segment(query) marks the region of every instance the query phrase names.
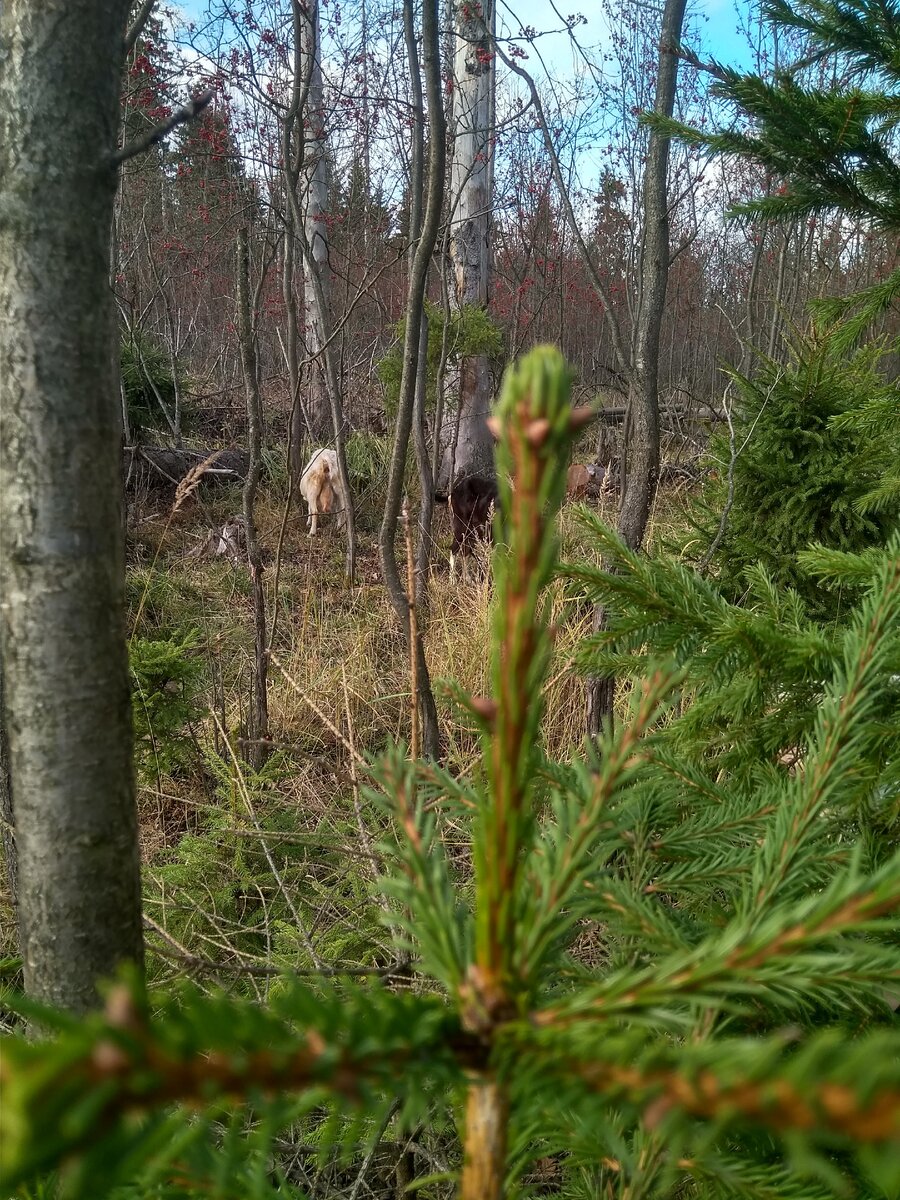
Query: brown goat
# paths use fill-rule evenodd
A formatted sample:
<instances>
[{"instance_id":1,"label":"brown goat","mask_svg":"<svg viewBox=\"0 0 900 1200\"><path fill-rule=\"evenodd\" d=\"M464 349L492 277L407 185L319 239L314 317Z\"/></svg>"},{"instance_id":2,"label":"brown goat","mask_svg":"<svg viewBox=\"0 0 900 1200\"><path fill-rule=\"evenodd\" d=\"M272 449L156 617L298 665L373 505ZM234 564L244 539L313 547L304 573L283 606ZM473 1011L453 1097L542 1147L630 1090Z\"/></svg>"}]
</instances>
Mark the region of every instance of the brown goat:
<instances>
[{"instance_id":1,"label":"brown goat","mask_svg":"<svg viewBox=\"0 0 900 1200\"><path fill-rule=\"evenodd\" d=\"M462 573L466 577L468 560L478 542L486 542L492 539L491 521L498 494L496 480L478 476L468 476L454 483L448 495L435 493L435 501L448 503L450 512L453 537L450 558L450 580L455 581L457 556L462 558Z\"/></svg>"},{"instance_id":2,"label":"brown goat","mask_svg":"<svg viewBox=\"0 0 900 1200\"><path fill-rule=\"evenodd\" d=\"M577 500L587 497L597 497L613 493L616 488L615 467L611 464L590 463L586 465L574 464L569 467L567 472L566 499Z\"/></svg>"},{"instance_id":3,"label":"brown goat","mask_svg":"<svg viewBox=\"0 0 900 1200\"><path fill-rule=\"evenodd\" d=\"M581 464L573 464L568 469L567 473L566 496L571 499L580 499L587 495L594 478L594 469Z\"/></svg>"}]
</instances>

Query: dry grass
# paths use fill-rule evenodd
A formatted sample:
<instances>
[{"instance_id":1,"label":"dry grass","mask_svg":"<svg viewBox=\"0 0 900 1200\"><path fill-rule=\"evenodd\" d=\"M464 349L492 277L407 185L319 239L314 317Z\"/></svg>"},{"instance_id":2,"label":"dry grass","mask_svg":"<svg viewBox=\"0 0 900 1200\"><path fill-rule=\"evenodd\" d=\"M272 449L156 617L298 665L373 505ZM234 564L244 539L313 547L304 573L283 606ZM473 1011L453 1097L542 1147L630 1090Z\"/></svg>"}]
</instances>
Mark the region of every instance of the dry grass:
<instances>
[{"instance_id":1,"label":"dry grass","mask_svg":"<svg viewBox=\"0 0 900 1200\"><path fill-rule=\"evenodd\" d=\"M283 545L277 602L271 590L276 575L271 560L266 572L270 628L277 611L273 647L293 687L274 669L270 677L270 717L275 743L316 755L344 756L343 747L316 710L346 733L345 685L357 745L363 752L376 753L391 739L408 738L409 674L403 642L382 583L373 536L360 537L358 585L350 591L343 584L341 535L326 525L323 537L307 539L300 516L288 521ZM131 577L132 608L141 615L134 633L152 636L157 629L191 626L199 629L225 701L210 705L223 711L228 728L236 728L244 711L252 648L252 618L246 569L217 560L199 561L185 557L213 521L225 518L239 505L234 491L196 512L194 522L145 521L139 528ZM449 531L440 512L436 532L435 568L430 583L428 613L421 615L431 673L438 686L442 734L452 765L467 766L474 746L453 709L441 697L440 680L453 680L475 695L487 691L492 590L485 562L463 584L451 585L445 568ZM590 629L590 615L556 588L550 598L550 618L556 630L555 656L545 691L545 735L549 751L565 758L579 746L582 736L583 683L571 668L570 657L577 643ZM586 544L570 508L560 517L564 557L597 559L596 551ZM283 517L282 505L263 499L258 516L260 542L274 554ZM654 514L650 537L671 518L661 503Z\"/></svg>"},{"instance_id":2,"label":"dry grass","mask_svg":"<svg viewBox=\"0 0 900 1200\"><path fill-rule=\"evenodd\" d=\"M138 526L130 557L129 594L132 615L141 614L133 634L153 638L189 628L197 630L208 666L207 716L194 731L200 748L217 750L233 780L227 789L203 768L143 782L140 795L148 912L165 929L184 937L194 953L252 963L245 945L249 912L295 904L306 935L284 933L283 922L265 923L267 942L252 953L310 967L313 952L334 961L382 961L388 952L371 899L372 868L354 786L350 746L363 756L377 755L391 740L409 740L409 670L404 644L380 576L372 519L361 522L358 580L353 590L344 588L342 537L326 523L321 537L308 539L302 515L287 520L279 573L273 559L283 519L283 496L263 496L258 511L259 539L270 555L265 571L270 628L276 614L269 696L271 735L281 758L271 778L241 785L222 735L239 754L252 662L252 615L246 566L187 556L208 529L239 510L239 493L224 489L172 522L165 511ZM439 510L428 610L422 620L449 769L462 774L477 765L478 743L467 718L455 709L440 684L445 679L476 695L488 691L492 585L487 561L464 583L451 586L446 568L450 534L445 512ZM573 650L590 629L591 613L565 596L561 584L550 590L548 616L555 629L554 655L545 689L544 740L549 753L565 760L582 746L584 722L584 684L571 665ZM285 866L282 884L254 883L255 893L235 908L239 883L225 899L216 889L216 872L240 878L246 855L259 855L262 842ZM163 878L165 864L186 861L184 834L202 830L213 865L200 887ZM597 560L597 551L586 543L572 509L565 509L559 522L564 558ZM381 817L366 807L364 819L376 842ZM653 520L656 529L668 525L669 513L659 508ZM248 799L268 832L248 816ZM271 872L258 862L258 879L271 879Z\"/></svg>"},{"instance_id":3,"label":"dry grass","mask_svg":"<svg viewBox=\"0 0 900 1200\"><path fill-rule=\"evenodd\" d=\"M382 584L373 537L361 536L358 585L350 591L343 587L341 536L327 526L323 537L308 540L299 517L289 520L282 552L274 648L294 688L272 671L270 711L274 740L320 751L335 748L336 738L297 693L303 693L339 727L345 725L344 677L359 747L375 753L387 740L408 737L409 680L403 640ZM198 625L225 686L229 722L241 711L242 681L250 667L252 621L246 571L218 560L198 561L185 557L207 528L199 511L196 524L143 523L131 576L132 607L140 610L140 624L132 632L149 636L164 626ZM483 561L466 582L451 586L446 569L448 531L438 524L427 615L422 615L430 670L436 681L453 680L477 695L488 689L491 588L488 566ZM580 741L580 683L567 664L574 645L590 626L587 615L563 599L561 588L552 595L550 618L558 632L554 664L546 691L548 743L555 753L567 754ZM280 507L264 501L259 510L259 534L262 544L274 552L283 515ZM455 714L441 702L442 732L450 749L456 746L468 757L468 739L461 738ZM562 519L564 554L582 557L590 551L580 543L575 521L567 510ZM234 496L218 501L216 513L206 508L207 517L223 517L237 504ZM268 595L270 623L276 611L276 597ZM275 574L271 562L265 576L271 589Z\"/></svg>"}]
</instances>

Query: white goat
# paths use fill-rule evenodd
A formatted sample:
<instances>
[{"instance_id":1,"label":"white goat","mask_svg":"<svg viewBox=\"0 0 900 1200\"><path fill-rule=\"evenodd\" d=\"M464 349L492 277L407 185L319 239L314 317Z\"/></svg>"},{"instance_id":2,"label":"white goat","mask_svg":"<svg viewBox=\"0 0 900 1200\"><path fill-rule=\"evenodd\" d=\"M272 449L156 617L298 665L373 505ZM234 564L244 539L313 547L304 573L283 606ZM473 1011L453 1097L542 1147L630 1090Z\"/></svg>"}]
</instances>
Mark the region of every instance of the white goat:
<instances>
[{"instance_id":1,"label":"white goat","mask_svg":"<svg viewBox=\"0 0 900 1200\"><path fill-rule=\"evenodd\" d=\"M308 536L312 537L316 535L319 514L334 513L339 527L346 523L347 502L341 482L336 450L321 448L314 452L301 477L299 488L301 495L308 505Z\"/></svg>"}]
</instances>

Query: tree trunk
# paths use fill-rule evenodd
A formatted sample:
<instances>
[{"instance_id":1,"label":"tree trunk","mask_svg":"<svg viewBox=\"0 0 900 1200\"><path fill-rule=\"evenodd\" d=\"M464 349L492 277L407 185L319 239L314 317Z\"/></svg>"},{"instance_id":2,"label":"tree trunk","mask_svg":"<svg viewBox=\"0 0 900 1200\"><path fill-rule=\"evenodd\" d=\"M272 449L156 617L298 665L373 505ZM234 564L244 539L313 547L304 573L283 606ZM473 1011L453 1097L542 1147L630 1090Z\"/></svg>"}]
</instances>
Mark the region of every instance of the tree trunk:
<instances>
[{"instance_id":1,"label":"tree trunk","mask_svg":"<svg viewBox=\"0 0 900 1200\"><path fill-rule=\"evenodd\" d=\"M96 984L124 960L143 963L138 836L132 758L131 712L124 614L124 560L121 513L121 420L115 311L108 280L116 174L112 159L116 142L127 0L41 0L6 0L0 21L0 394L4 428L0 446L0 535L3 541L2 652L19 870L19 918L26 990L32 997L78 1012L97 1004Z\"/></svg>"},{"instance_id":2,"label":"tree trunk","mask_svg":"<svg viewBox=\"0 0 900 1200\"><path fill-rule=\"evenodd\" d=\"M301 217L295 188L288 188L287 201L290 206L296 234L302 250L308 295L314 296L313 307L307 306L307 349L311 351L310 337L314 338L318 349L310 367L316 378L324 380L340 477L346 502L344 522L346 540L345 581L351 586L355 576L356 542L355 515L346 459L343 409L327 299L328 261L327 227L324 218L327 193L312 200L313 175L320 171L323 188L325 166L321 71L319 59L319 11L317 1L306 5L294 0L295 82L291 110L304 115L305 125L314 125L312 139L318 146L318 167L309 168L310 138L305 142L301 161L305 165L310 185L305 218ZM318 418L312 410L315 400L311 395L309 418L310 426L318 424ZM302 65L301 84L297 84L296 69L298 62ZM310 204L314 211L314 218L310 224ZM310 333L309 324L316 325L315 333ZM302 45L302 54L297 52L297 45Z\"/></svg>"},{"instance_id":3,"label":"tree trunk","mask_svg":"<svg viewBox=\"0 0 900 1200\"><path fill-rule=\"evenodd\" d=\"M658 380L660 334L669 270L669 226L667 184L670 138L654 128L650 131L643 183L643 235L641 251L641 286L633 338L628 400L632 426L622 455L625 466L618 532L633 551L642 544L658 478L660 449ZM679 60L675 48L680 40L686 0L666 0L662 21L654 112L670 118L674 108ZM587 718L589 735L597 736L604 720L613 718L614 687L609 680L594 679L588 683ZM603 628L606 615L599 611L595 616L595 629Z\"/></svg>"},{"instance_id":4,"label":"tree trunk","mask_svg":"<svg viewBox=\"0 0 900 1200\"><path fill-rule=\"evenodd\" d=\"M458 198L450 247L455 283L455 299L458 309L466 305L488 307L491 257L491 215L493 199L495 87L495 55L494 50L495 0L485 0L479 5L459 5L457 9L454 96L454 151L451 169L451 195ZM463 359L459 369L459 417L455 448L448 447L441 473L442 480L450 485L455 478L472 474L493 475L493 441L486 424L493 393L489 360L484 354Z\"/></svg>"},{"instance_id":5,"label":"tree trunk","mask_svg":"<svg viewBox=\"0 0 900 1200\"><path fill-rule=\"evenodd\" d=\"M426 424L427 361L429 334L429 319L424 307L421 317L412 423L412 431L421 495L418 528L414 603L419 613L424 614L427 609L431 558L434 505L434 471L427 443ZM405 4L403 12L404 28L414 120L412 139L409 194L410 202L408 261L410 278L414 275L418 240L422 233L424 177L425 110L412 4ZM439 440L439 422L435 422L435 443Z\"/></svg>"},{"instance_id":6,"label":"tree trunk","mask_svg":"<svg viewBox=\"0 0 900 1200\"><path fill-rule=\"evenodd\" d=\"M255 501L262 468L261 445L262 414L259 387L255 327L249 299L249 254L247 229L242 227L238 234L237 265L238 316L241 362L244 375L248 422L249 467L243 493L243 510L248 561L251 579L254 620L254 663L251 710L247 725L248 759L256 771L261 769L267 757L269 736L267 693L267 676L266 607L262 577L263 569L255 522Z\"/></svg>"},{"instance_id":7,"label":"tree trunk","mask_svg":"<svg viewBox=\"0 0 900 1200\"><path fill-rule=\"evenodd\" d=\"M10 772L9 747L4 709L2 669L0 669L0 826L2 826L2 845L8 886L13 910L17 913L18 905L18 874L14 816Z\"/></svg>"},{"instance_id":8,"label":"tree trunk","mask_svg":"<svg viewBox=\"0 0 900 1200\"><path fill-rule=\"evenodd\" d=\"M315 436L326 437L331 424L328 381L326 377L325 343L330 324L327 308L330 289L329 238L326 216L328 205L328 191L323 88L320 56L318 0L302 6L302 78L306 82L306 102L301 111L304 142L302 174L305 188L304 229L308 253L305 257L305 333L307 357L310 361L309 375L308 414Z\"/></svg>"},{"instance_id":9,"label":"tree trunk","mask_svg":"<svg viewBox=\"0 0 900 1200\"><path fill-rule=\"evenodd\" d=\"M299 484L305 464L304 445L305 434L313 435L308 409L302 400L298 342L299 320L294 282L296 258L296 223L298 219L298 208L291 198L295 197L305 150L305 138L295 136L298 115L302 112L308 95L309 81L303 74L302 42L303 38L303 18L299 4L294 3L292 10L293 30L293 79L291 105L280 117L282 144L282 174L285 191L284 238L282 286L286 320L285 354L291 397L288 437L288 464L293 496L299 497Z\"/></svg>"},{"instance_id":10,"label":"tree trunk","mask_svg":"<svg viewBox=\"0 0 900 1200\"><path fill-rule=\"evenodd\" d=\"M301 385L299 363L298 324L299 318L294 287L294 269L296 257L296 240L294 232L292 207L288 202L284 216L285 224L283 250L282 290L285 307L286 328L284 352L288 374L291 401L288 434L288 467L294 494L299 496L299 484L305 464L304 439L308 429L306 408L301 399L300 390ZM287 187L292 186L290 165L286 161L284 174ZM289 135L284 139L287 147L292 143Z\"/></svg>"},{"instance_id":11,"label":"tree trunk","mask_svg":"<svg viewBox=\"0 0 900 1200\"><path fill-rule=\"evenodd\" d=\"M415 658L424 753L436 758L439 752L437 715L420 631L410 638L410 605L401 580L395 549L397 522L400 514L406 457L412 424L419 361L426 281L430 260L436 243L443 199L445 156L445 132L440 83L437 8L438 0L425 0L423 11L423 58L428 100L429 130L429 164L426 208L422 231L416 249L410 276L400 391L384 515L379 537L379 548L384 580L410 652Z\"/></svg>"}]
</instances>

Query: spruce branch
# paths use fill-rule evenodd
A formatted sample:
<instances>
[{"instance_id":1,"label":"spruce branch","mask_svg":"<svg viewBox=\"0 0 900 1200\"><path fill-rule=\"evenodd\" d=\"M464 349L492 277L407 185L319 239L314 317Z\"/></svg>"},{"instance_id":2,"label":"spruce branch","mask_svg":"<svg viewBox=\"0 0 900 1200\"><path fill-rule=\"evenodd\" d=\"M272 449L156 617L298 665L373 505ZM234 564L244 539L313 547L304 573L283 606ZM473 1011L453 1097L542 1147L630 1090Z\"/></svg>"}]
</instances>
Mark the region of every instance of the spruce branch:
<instances>
[{"instance_id":1,"label":"spruce branch","mask_svg":"<svg viewBox=\"0 0 900 1200\"><path fill-rule=\"evenodd\" d=\"M900 1139L900 1093L894 1068L900 1047L898 1034L881 1032L846 1048L831 1032L812 1039L797 1052L793 1060L784 1061L784 1039L721 1042L674 1056L671 1050L648 1048L635 1065L612 1061L565 1058L556 1064L561 1076L580 1078L587 1087L603 1094L605 1100L622 1099L639 1110L650 1129L670 1124L670 1118L686 1113L727 1127L749 1122L783 1133L816 1131L818 1139L833 1137L856 1148L869 1143L890 1145Z\"/></svg>"},{"instance_id":2,"label":"spruce branch","mask_svg":"<svg viewBox=\"0 0 900 1200\"><path fill-rule=\"evenodd\" d=\"M571 806L571 811L557 804L538 853L533 855L526 896L535 897L526 910L517 948L515 968L523 979L537 977L554 942L565 936L578 914L577 908L571 911L568 919L561 917L585 881L597 843L604 835L602 815L613 794L641 764L640 747L642 740L659 716L662 704L679 681L678 673L657 671L643 681L639 699L631 719L621 735L603 748L600 761L601 765L589 797Z\"/></svg>"},{"instance_id":3,"label":"spruce branch","mask_svg":"<svg viewBox=\"0 0 900 1200\"><path fill-rule=\"evenodd\" d=\"M762 920L757 915L730 924L724 933L716 934L690 950L657 961L643 971L625 970L610 975L600 984L582 988L564 1004L536 1010L530 1019L535 1026L560 1028L571 1022L604 1021L653 1009L658 1014L686 999L710 1006L734 1008L741 1001L766 1001L780 1007L794 995L802 1006L810 994L831 995L847 1003L883 1001L884 989L900 981L900 970L893 949L872 941L849 942L846 935L897 930L900 905L900 853L871 877L842 876L822 897L814 897L800 905L789 905Z\"/></svg>"},{"instance_id":4,"label":"spruce branch","mask_svg":"<svg viewBox=\"0 0 900 1200\"><path fill-rule=\"evenodd\" d=\"M154 1020L148 1021L126 984L112 989L104 1012L81 1023L64 1021L65 1037L54 1046L4 1038L1 1080L4 1101L0 1109L4 1146L0 1187L11 1190L21 1181L101 1142L131 1114L148 1113L174 1103L202 1108L318 1089L333 1100L356 1105L370 1101L379 1088L409 1092L443 1078L445 1083L463 1078L458 1063L476 1066L483 1056L476 1042L460 1030L450 1011L438 1001L371 990L338 992L289 984L270 1012L223 996L205 997L185 988L176 1000L167 1000ZM57 1015L29 1004L30 1012L59 1025Z\"/></svg>"},{"instance_id":5,"label":"spruce branch","mask_svg":"<svg viewBox=\"0 0 900 1200\"><path fill-rule=\"evenodd\" d=\"M790 803L784 805L760 855L752 899L747 902L760 909L786 885L793 865L808 839L815 835L817 816L842 787L846 788L874 698L886 684L886 660L893 647L892 636L900 620L900 539L892 540L893 552L884 562L879 583L861 607L853 623L846 643L843 668L831 685L821 708L805 771L790 784Z\"/></svg>"}]
</instances>

